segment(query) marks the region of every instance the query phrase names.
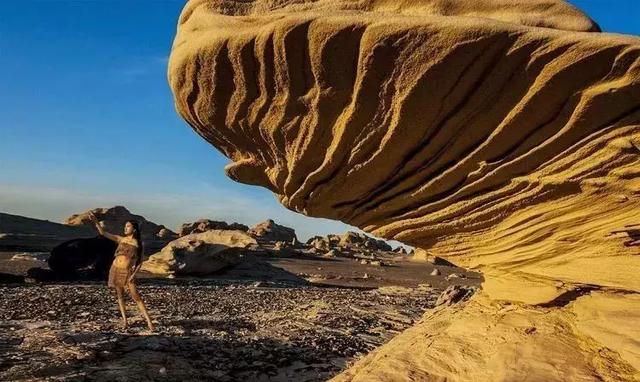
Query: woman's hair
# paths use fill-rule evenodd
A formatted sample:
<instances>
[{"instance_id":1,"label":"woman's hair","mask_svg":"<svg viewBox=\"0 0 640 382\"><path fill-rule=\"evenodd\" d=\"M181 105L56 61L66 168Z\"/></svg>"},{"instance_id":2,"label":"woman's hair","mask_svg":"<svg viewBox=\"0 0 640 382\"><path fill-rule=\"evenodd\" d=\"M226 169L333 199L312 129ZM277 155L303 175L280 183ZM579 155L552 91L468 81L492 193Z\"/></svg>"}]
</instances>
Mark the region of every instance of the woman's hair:
<instances>
[{"instance_id":1,"label":"woman's hair","mask_svg":"<svg viewBox=\"0 0 640 382\"><path fill-rule=\"evenodd\" d=\"M138 245L136 253L137 255L135 263L136 268L142 261L143 257L143 244L142 240L141 233L138 222L135 220L128 220L127 222L131 224L133 228L133 235L132 233L133 238L137 241Z\"/></svg>"}]
</instances>

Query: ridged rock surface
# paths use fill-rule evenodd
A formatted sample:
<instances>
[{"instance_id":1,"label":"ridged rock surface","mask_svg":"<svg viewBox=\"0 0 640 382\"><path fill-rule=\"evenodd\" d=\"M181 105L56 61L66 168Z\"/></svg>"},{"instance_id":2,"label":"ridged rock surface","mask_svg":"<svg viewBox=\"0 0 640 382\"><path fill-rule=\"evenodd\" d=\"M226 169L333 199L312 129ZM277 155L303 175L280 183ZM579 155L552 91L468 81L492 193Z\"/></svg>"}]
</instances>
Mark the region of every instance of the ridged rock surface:
<instances>
[{"instance_id":1,"label":"ridged rock surface","mask_svg":"<svg viewBox=\"0 0 640 382\"><path fill-rule=\"evenodd\" d=\"M602 33L588 17L563 1L455 1L234 1L190 0L182 13L170 60L169 78L178 111L198 133L232 160L225 170L232 179L269 188L287 208L309 215L340 220L381 237L394 239L484 273L483 292L456 312L451 308L440 311L440 330L427 320L413 329L426 335L404 334L362 361L338 380L404 380L418 375L420 380L521 380L632 380L639 377L640 347L637 324L640 320L640 250L624 233L633 234L628 225L640 223L640 38ZM505 335L528 319L545 329ZM484 325L494 342L480 339L475 325Z\"/></svg>"}]
</instances>

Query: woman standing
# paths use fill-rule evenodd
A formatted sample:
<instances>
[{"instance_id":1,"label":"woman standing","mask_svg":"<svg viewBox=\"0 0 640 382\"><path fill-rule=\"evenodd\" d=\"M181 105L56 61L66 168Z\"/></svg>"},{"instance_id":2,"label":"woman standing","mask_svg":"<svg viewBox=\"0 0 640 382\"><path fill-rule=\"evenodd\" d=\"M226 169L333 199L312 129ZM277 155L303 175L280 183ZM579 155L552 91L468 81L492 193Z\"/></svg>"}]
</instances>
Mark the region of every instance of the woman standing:
<instances>
[{"instance_id":1,"label":"woman standing","mask_svg":"<svg viewBox=\"0 0 640 382\"><path fill-rule=\"evenodd\" d=\"M149 330L154 331L154 326L150 318L145 305L136 288L134 281L135 273L140 269L142 261L142 241L138 224L135 220L130 220L125 223L124 230L124 236L114 235L105 231L94 214L89 211L89 218L94 224L100 235L105 237L118 243L114 259L109 272L108 286L115 288L119 307L123 321L123 326L126 328L128 324L124 299L124 289L127 288L131 297L136 303L140 311L146 320Z\"/></svg>"}]
</instances>

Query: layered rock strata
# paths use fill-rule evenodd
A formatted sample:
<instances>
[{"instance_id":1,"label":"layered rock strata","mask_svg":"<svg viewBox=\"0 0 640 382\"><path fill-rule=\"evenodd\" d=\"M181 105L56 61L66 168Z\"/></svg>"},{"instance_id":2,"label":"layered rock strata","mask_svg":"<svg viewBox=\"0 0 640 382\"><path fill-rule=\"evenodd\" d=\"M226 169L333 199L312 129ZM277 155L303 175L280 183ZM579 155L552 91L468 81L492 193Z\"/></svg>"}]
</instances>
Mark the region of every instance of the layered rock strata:
<instances>
[{"instance_id":1,"label":"layered rock strata","mask_svg":"<svg viewBox=\"0 0 640 382\"><path fill-rule=\"evenodd\" d=\"M426 321L388 345L377 351L381 358L368 357L338 379L351 380L404 380L416 375L425 380L497 380L518 380L518 376L532 375L541 380L632 380L640 376L640 346L634 323L640 319L640 253L633 225L640 223L640 41L638 37L599 33L597 24L564 1L307 1L234 1L190 0L182 13L170 60L169 78L178 111L198 133L232 160L225 170L232 179L270 189L287 208L309 215L340 220L381 237L397 240L453 262L482 271L486 280L480 293L453 315L453 307L441 310L441 334ZM469 322L478 322L496 342L488 342L475 335ZM517 329L530 323L536 328L524 334Z\"/></svg>"}]
</instances>

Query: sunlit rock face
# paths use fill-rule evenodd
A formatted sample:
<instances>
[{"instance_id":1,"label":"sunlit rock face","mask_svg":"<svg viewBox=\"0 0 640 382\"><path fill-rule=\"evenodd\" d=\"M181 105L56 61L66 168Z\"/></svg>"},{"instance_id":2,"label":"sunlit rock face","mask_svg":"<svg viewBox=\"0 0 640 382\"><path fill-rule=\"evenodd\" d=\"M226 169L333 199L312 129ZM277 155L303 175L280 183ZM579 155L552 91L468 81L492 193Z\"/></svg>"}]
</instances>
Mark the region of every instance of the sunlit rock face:
<instances>
[{"instance_id":1,"label":"sunlit rock face","mask_svg":"<svg viewBox=\"0 0 640 382\"><path fill-rule=\"evenodd\" d=\"M527 312L552 308L567 324L551 326L577 342L587 354L598 354L598 346L610 349L620 370L632 370L620 378L630 379L640 367L640 345L633 338L632 319L640 318L640 246L627 245L630 238L609 233L640 222L640 38L602 33L588 17L563 1L242 1L189 1L181 15L170 61L169 78L178 111L197 132L232 160L225 172L236 181L268 187L287 208L309 215L341 220L381 237L397 240L485 273L484 293L467 308L485 298L493 304L504 300L527 305ZM603 323L607 314L623 321L613 330ZM464 346L483 354L482 342L470 340ZM585 358L585 365L605 365L596 355ZM364 366L360 371L370 380L377 374ZM584 374L605 378L595 366ZM577 324L580 317L593 324ZM493 319L486 315L489 328Z\"/></svg>"}]
</instances>

